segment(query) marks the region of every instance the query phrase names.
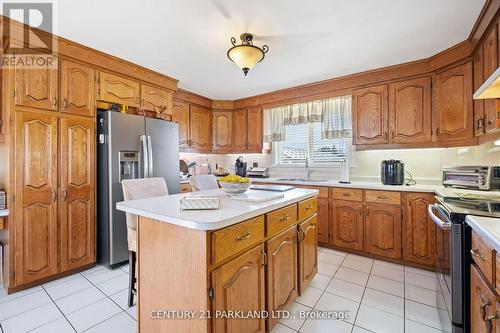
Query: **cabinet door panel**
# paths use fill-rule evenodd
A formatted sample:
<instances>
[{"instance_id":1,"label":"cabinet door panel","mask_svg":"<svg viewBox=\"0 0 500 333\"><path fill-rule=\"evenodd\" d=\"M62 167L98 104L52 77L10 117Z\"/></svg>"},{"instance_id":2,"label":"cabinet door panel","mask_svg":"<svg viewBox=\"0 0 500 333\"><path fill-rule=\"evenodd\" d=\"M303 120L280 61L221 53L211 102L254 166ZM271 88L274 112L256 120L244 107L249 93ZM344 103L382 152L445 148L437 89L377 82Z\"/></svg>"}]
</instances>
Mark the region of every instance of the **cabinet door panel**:
<instances>
[{"instance_id":1,"label":"cabinet door panel","mask_svg":"<svg viewBox=\"0 0 500 333\"><path fill-rule=\"evenodd\" d=\"M435 242L436 238L435 231L435 224L428 216L427 209L430 204L434 203L434 195L425 193L408 193L405 208L405 232L404 230L405 240L404 257L405 261L434 267L435 261Z\"/></svg>"},{"instance_id":2,"label":"cabinet door panel","mask_svg":"<svg viewBox=\"0 0 500 333\"><path fill-rule=\"evenodd\" d=\"M318 242L325 244L329 243L330 227L330 219L329 200L327 199L318 198L317 202L318 208L318 224L317 228Z\"/></svg>"},{"instance_id":3,"label":"cabinet door panel","mask_svg":"<svg viewBox=\"0 0 500 333\"><path fill-rule=\"evenodd\" d=\"M185 148L189 146L189 131L190 113L189 108L190 108L189 104L184 102L178 101L174 101L173 104L172 121L179 124L179 142L180 148Z\"/></svg>"},{"instance_id":4,"label":"cabinet door panel","mask_svg":"<svg viewBox=\"0 0 500 333\"><path fill-rule=\"evenodd\" d=\"M332 212L331 216L332 222L332 243L337 246L355 250L363 250L363 208L362 203L351 202L347 201L334 200L332 203Z\"/></svg>"},{"instance_id":5,"label":"cabinet door panel","mask_svg":"<svg viewBox=\"0 0 500 333\"><path fill-rule=\"evenodd\" d=\"M246 109L241 111L234 111L232 115L232 151L242 153L247 151L247 130L248 126L247 121L247 113ZM254 124L248 124L252 127L252 132L254 129Z\"/></svg>"},{"instance_id":6,"label":"cabinet door panel","mask_svg":"<svg viewBox=\"0 0 500 333\"><path fill-rule=\"evenodd\" d=\"M388 143L388 124L387 85L382 85L356 90L353 94L353 122L354 144L381 144Z\"/></svg>"},{"instance_id":7,"label":"cabinet door panel","mask_svg":"<svg viewBox=\"0 0 500 333\"><path fill-rule=\"evenodd\" d=\"M58 85L57 80L57 69L25 69L15 68L15 75L16 86L15 91L15 105L51 110L57 110L57 99L58 93L57 89Z\"/></svg>"},{"instance_id":8,"label":"cabinet door panel","mask_svg":"<svg viewBox=\"0 0 500 333\"><path fill-rule=\"evenodd\" d=\"M476 91L482 85L485 80L483 74L483 48L479 46L473 56L473 91ZM484 100L473 100L474 114L474 136L482 136L485 132L485 128L482 123L484 115Z\"/></svg>"},{"instance_id":9,"label":"cabinet door panel","mask_svg":"<svg viewBox=\"0 0 500 333\"><path fill-rule=\"evenodd\" d=\"M260 107L258 108L252 108L247 110L247 118L248 128L247 132L248 142L248 148L249 152L254 152L261 153L263 148L263 128L262 111Z\"/></svg>"},{"instance_id":10,"label":"cabinet door panel","mask_svg":"<svg viewBox=\"0 0 500 333\"><path fill-rule=\"evenodd\" d=\"M401 252L402 248L401 243L401 209L399 206L395 206L375 204L365 205L365 250L373 254L395 259L401 259L402 255Z\"/></svg>"},{"instance_id":11,"label":"cabinet door panel","mask_svg":"<svg viewBox=\"0 0 500 333\"><path fill-rule=\"evenodd\" d=\"M391 126L391 143L412 143L431 142L431 79L427 77L394 83L390 85L390 104Z\"/></svg>"},{"instance_id":12,"label":"cabinet door panel","mask_svg":"<svg viewBox=\"0 0 500 333\"><path fill-rule=\"evenodd\" d=\"M16 117L15 141L16 159L15 177L16 181L15 223L14 227L16 254L15 266L17 286L44 278L58 272L57 204L57 118L50 116L27 112L17 112Z\"/></svg>"},{"instance_id":13,"label":"cabinet door panel","mask_svg":"<svg viewBox=\"0 0 500 333\"><path fill-rule=\"evenodd\" d=\"M212 282L214 290L214 299L212 303L212 310L216 312L219 311L265 311L265 287L264 264L263 257L264 249L263 245L259 245L216 270L212 272ZM246 319L228 318L213 318L213 332L224 333L235 333L248 332L265 333L265 320L262 318L250 318Z\"/></svg>"},{"instance_id":14,"label":"cabinet door panel","mask_svg":"<svg viewBox=\"0 0 500 333\"><path fill-rule=\"evenodd\" d=\"M436 82L435 91L436 105L435 103L437 133L438 139L443 145L463 143L465 139L469 139L473 137L472 78L472 65L470 62L465 64L454 67L436 75Z\"/></svg>"},{"instance_id":15,"label":"cabinet door panel","mask_svg":"<svg viewBox=\"0 0 500 333\"><path fill-rule=\"evenodd\" d=\"M297 247L297 238L296 225L286 231L274 237L266 242L266 251L268 259L267 274L267 295L269 316L268 323L268 332L274 327L279 320L279 312L274 313L274 311L285 310L294 300L298 296Z\"/></svg>"},{"instance_id":16,"label":"cabinet door panel","mask_svg":"<svg viewBox=\"0 0 500 333\"><path fill-rule=\"evenodd\" d=\"M482 49L483 53L483 77L484 81L488 79L491 75L498 67L498 28L495 24L489 33L483 43ZM493 129L496 129L496 125L497 113L495 99L485 99L484 102L484 119L485 133Z\"/></svg>"},{"instance_id":17,"label":"cabinet door panel","mask_svg":"<svg viewBox=\"0 0 500 333\"><path fill-rule=\"evenodd\" d=\"M77 268L95 261L95 197L94 193L95 183L95 125L93 119L86 120L62 118L61 122L60 139L61 155L60 159L61 175L60 223L61 227L61 267L63 271Z\"/></svg>"},{"instance_id":18,"label":"cabinet door panel","mask_svg":"<svg viewBox=\"0 0 500 333\"><path fill-rule=\"evenodd\" d=\"M140 101L140 83L121 77L100 71L99 76L99 92L98 96L99 100L113 103L117 103L134 107L139 107Z\"/></svg>"},{"instance_id":19,"label":"cabinet door panel","mask_svg":"<svg viewBox=\"0 0 500 333\"><path fill-rule=\"evenodd\" d=\"M231 111L212 111L213 117L213 136L212 143L213 141L212 149L218 151L229 151L231 148L232 117Z\"/></svg>"},{"instance_id":20,"label":"cabinet door panel","mask_svg":"<svg viewBox=\"0 0 500 333\"><path fill-rule=\"evenodd\" d=\"M61 111L67 113L93 117L95 116L95 73L94 69L78 64L63 60L61 63L61 78L60 82L61 92Z\"/></svg>"},{"instance_id":21,"label":"cabinet door panel","mask_svg":"<svg viewBox=\"0 0 500 333\"><path fill-rule=\"evenodd\" d=\"M316 274L318 269L317 264L317 215L316 215L298 225L300 237L299 248L299 294L302 294L310 282Z\"/></svg>"},{"instance_id":22,"label":"cabinet door panel","mask_svg":"<svg viewBox=\"0 0 500 333\"><path fill-rule=\"evenodd\" d=\"M156 112L157 114L168 115L172 115L172 93L166 90L146 85L141 85L141 108L147 111Z\"/></svg>"},{"instance_id":23,"label":"cabinet door panel","mask_svg":"<svg viewBox=\"0 0 500 333\"><path fill-rule=\"evenodd\" d=\"M492 291L484 279L483 279L479 270L475 265L471 265L470 272L471 287L470 288L470 296L471 300L470 305L470 318L471 332L478 333L490 333L495 332L495 327L496 325L495 320L487 320L487 317L496 313L496 298Z\"/></svg>"},{"instance_id":24,"label":"cabinet door panel","mask_svg":"<svg viewBox=\"0 0 500 333\"><path fill-rule=\"evenodd\" d=\"M190 110L190 146L194 149L201 151L211 151L211 111L207 109L193 105L191 105Z\"/></svg>"}]
</instances>

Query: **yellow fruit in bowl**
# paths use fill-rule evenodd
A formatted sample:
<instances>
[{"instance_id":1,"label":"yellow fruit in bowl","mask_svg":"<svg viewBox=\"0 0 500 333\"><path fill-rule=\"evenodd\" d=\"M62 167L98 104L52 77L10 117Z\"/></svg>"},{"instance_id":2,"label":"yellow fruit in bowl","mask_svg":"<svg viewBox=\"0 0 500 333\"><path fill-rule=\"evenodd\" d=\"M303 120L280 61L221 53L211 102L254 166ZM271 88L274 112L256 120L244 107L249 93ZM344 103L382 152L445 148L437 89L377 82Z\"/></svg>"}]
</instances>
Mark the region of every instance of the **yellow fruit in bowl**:
<instances>
[{"instance_id":1,"label":"yellow fruit in bowl","mask_svg":"<svg viewBox=\"0 0 500 333\"><path fill-rule=\"evenodd\" d=\"M246 183L250 182L250 179L245 177L241 177L237 175L229 175L227 176L226 176L218 178L218 181L221 182L227 182L242 183Z\"/></svg>"}]
</instances>

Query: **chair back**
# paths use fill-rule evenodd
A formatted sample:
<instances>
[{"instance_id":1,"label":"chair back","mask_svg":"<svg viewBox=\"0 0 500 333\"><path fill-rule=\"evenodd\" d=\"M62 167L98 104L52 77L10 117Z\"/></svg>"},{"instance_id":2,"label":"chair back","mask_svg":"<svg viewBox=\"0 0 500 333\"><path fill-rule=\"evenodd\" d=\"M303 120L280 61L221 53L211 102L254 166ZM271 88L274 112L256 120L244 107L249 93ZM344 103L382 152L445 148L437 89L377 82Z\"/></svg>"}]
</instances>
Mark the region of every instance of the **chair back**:
<instances>
[{"instance_id":1,"label":"chair back","mask_svg":"<svg viewBox=\"0 0 500 333\"><path fill-rule=\"evenodd\" d=\"M213 175L194 175L189 178L190 180L190 184L192 188L193 191L198 191L211 190L218 189L219 187L216 177Z\"/></svg>"}]
</instances>

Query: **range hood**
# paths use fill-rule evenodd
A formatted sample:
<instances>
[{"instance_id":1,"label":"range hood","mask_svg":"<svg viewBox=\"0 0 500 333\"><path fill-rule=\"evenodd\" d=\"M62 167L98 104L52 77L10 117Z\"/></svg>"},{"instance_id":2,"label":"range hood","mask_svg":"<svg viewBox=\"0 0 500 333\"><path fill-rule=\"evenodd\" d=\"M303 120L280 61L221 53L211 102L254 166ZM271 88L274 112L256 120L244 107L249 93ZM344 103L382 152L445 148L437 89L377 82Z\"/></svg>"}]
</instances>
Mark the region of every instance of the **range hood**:
<instances>
[{"instance_id":1,"label":"range hood","mask_svg":"<svg viewBox=\"0 0 500 333\"><path fill-rule=\"evenodd\" d=\"M500 66L481 86L474 94L473 97L475 99L489 99L500 98Z\"/></svg>"}]
</instances>

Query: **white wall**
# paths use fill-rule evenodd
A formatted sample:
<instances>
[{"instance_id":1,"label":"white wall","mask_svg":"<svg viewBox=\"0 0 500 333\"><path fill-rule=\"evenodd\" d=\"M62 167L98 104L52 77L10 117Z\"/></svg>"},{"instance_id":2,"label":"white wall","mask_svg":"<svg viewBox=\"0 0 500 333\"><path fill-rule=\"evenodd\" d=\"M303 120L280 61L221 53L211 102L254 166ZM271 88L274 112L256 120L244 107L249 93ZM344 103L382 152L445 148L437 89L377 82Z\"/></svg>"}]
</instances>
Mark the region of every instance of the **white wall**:
<instances>
[{"instance_id":1,"label":"white wall","mask_svg":"<svg viewBox=\"0 0 500 333\"><path fill-rule=\"evenodd\" d=\"M441 176L441 167L463 165L495 165L500 166L500 145L496 146L493 141L482 145L473 147L447 148L417 149L355 151L355 166L351 167L350 172L352 180L380 181L380 164L383 159L400 159L405 163L405 170L411 172L419 184L439 184ZM299 177L303 175L304 169L298 168L272 167L273 157L269 154L243 154L244 159L250 167L254 161L260 165L270 167L271 177ZM220 166L231 168L239 154L192 154L182 153L180 156L203 163L208 159L215 169L215 162ZM327 168L312 168L311 177L318 179L338 179L338 170L334 167Z\"/></svg>"}]
</instances>

